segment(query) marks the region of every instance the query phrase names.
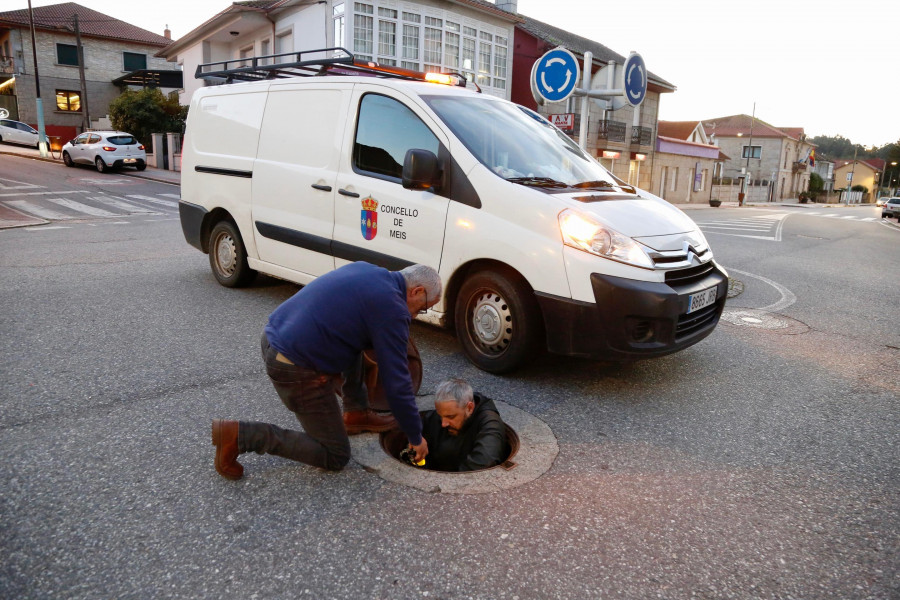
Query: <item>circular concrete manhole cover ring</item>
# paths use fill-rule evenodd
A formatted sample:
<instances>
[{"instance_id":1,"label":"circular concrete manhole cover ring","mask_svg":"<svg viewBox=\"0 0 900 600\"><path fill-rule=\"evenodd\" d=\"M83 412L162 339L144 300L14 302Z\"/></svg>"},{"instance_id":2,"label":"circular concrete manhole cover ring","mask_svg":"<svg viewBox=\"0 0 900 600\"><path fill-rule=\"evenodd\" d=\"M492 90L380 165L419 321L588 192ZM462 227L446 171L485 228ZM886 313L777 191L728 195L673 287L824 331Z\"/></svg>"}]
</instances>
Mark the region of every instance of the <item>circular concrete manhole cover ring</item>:
<instances>
[{"instance_id":1,"label":"circular concrete manhole cover ring","mask_svg":"<svg viewBox=\"0 0 900 600\"><path fill-rule=\"evenodd\" d=\"M516 465L509 470L499 467L468 473L448 473L419 469L403 463L386 453L381 444L379 434L363 434L350 437L353 459L368 471L376 474L384 480L409 486L426 492L468 494L489 493L521 486L534 480L550 469L559 450L557 441L548 425L536 417L522 410L500 401L494 400L502 418L518 435L520 443L519 450L513 458ZM417 398L420 411L433 409L435 398L431 395Z\"/></svg>"},{"instance_id":2,"label":"circular concrete manhole cover ring","mask_svg":"<svg viewBox=\"0 0 900 600\"><path fill-rule=\"evenodd\" d=\"M789 335L803 334L809 331L809 326L795 319L778 314L754 309L727 309L723 311L721 319L731 325Z\"/></svg>"}]
</instances>

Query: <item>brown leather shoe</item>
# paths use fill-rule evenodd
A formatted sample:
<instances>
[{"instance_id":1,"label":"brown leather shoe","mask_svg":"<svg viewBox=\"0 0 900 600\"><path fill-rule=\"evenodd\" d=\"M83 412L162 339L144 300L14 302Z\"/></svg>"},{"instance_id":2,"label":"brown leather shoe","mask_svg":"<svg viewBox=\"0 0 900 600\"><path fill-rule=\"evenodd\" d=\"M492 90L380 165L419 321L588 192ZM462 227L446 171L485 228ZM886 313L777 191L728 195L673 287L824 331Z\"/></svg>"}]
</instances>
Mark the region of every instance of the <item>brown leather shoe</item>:
<instances>
[{"instance_id":1,"label":"brown leather shoe","mask_svg":"<svg viewBox=\"0 0 900 600\"><path fill-rule=\"evenodd\" d=\"M238 421L219 420L217 419L212 421L212 444L216 446L215 465L216 471L224 477L233 480L239 480L243 474L243 466L236 461L239 454L238 447L238 435L239 425Z\"/></svg>"},{"instance_id":2,"label":"brown leather shoe","mask_svg":"<svg viewBox=\"0 0 900 600\"><path fill-rule=\"evenodd\" d=\"M352 435L367 432L375 432L375 433L387 431L398 426L394 417L389 413L380 413L369 409L367 410L361 410L344 412L343 415L345 427L348 435Z\"/></svg>"}]
</instances>

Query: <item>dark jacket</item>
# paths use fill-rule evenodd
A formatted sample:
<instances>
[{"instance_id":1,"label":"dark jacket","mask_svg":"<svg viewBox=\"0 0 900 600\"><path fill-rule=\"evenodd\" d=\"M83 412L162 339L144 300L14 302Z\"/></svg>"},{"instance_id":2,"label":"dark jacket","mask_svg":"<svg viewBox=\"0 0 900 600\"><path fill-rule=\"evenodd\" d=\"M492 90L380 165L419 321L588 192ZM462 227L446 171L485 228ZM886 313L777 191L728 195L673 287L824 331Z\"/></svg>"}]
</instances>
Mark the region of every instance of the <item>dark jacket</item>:
<instances>
[{"instance_id":1,"label":"dark jacket","mask_svg":"<svg viewBox=\"0 0 900 600\"><path fill-rule=\"evenodd\" d=\"M401 429L412 444L420 443L420 421L407 360L407 348L411 318L406 301L406 284L402 275L364 262L357 262L346 265L317 278L279 306L270 316L265 332L271 346L288 358L296 365L328 373L340 373L351 367L365 349L373 347L389 406Z\"/></svg>"},{"instance_id":2,"label":"dark jacket","mask_svg":"<svg viewBox=\"0 0 900 600\"><path fill-rule=\"evenodd\" d=\"M426 468L441 471L470 471L488 468L499 464L507 458L510 452L506 436L505 425L500 416L493 401L475 392L474 396L475 408L456 436L452 436L441 425L441 416L434 410L422 412L423 434L428 443L429 453L426 458Z\"/></svg>"}]
</instances>

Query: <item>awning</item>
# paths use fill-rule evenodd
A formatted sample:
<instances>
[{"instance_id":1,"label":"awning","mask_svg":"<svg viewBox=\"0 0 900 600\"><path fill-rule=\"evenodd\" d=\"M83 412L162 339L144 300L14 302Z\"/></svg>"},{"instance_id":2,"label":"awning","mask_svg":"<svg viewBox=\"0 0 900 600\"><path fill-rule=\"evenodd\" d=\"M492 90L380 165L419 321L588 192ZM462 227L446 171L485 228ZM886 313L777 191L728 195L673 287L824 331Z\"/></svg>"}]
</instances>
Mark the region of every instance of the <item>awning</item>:
<instances>
[{"instance_id":1,"label":"awning","mask_svg":"<svg viewBox=\"0 0 900 600\"><path fill-rule=\"evenodd\" d=\"M130 85L146 87L183 88L183 72L179 70L136 70L111 81L117 85Z\"/></svg>"}]
</instances>

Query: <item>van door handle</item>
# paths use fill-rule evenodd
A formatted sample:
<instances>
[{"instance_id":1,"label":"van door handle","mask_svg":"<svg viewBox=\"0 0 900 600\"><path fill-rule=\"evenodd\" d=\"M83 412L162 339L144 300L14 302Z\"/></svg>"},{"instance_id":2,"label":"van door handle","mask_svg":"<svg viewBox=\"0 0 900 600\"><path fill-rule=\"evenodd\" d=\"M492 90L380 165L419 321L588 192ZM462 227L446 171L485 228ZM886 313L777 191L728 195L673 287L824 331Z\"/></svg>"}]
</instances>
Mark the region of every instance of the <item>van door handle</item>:
<instances>
[{"instance_id":1,"label":"van door handle","mask_svg":"<svg viewBox=\"0 0 900 600\"><path fill-rule=\"evenodd\" d=\"M359 198L357 197L361 196L357 193L351 192L344 189L339 189L338 193L344 196L355 198Z\"/></svg>"},{"instance_id":2,"label":"van door handle","mask_svg":"<svg viewBox=\"0 0 900 600\"><path fill-rule=\"evenodd\" d=\"M313 184L312 183L312 188L319 190L328 192L332 191L332 187L327 185Z\"/></svg>"}]
</instances>

